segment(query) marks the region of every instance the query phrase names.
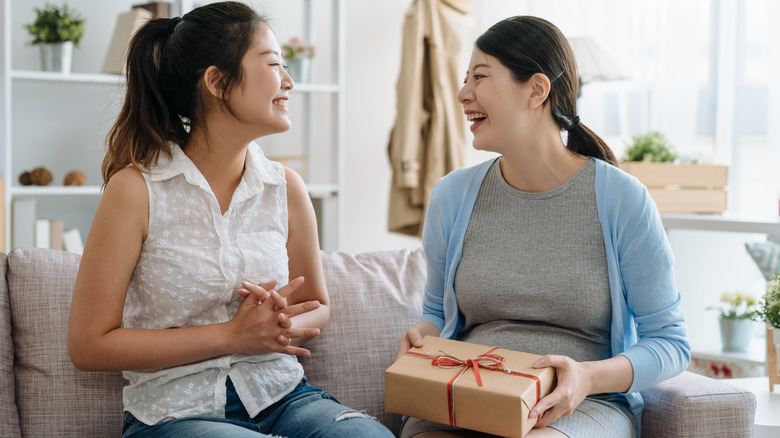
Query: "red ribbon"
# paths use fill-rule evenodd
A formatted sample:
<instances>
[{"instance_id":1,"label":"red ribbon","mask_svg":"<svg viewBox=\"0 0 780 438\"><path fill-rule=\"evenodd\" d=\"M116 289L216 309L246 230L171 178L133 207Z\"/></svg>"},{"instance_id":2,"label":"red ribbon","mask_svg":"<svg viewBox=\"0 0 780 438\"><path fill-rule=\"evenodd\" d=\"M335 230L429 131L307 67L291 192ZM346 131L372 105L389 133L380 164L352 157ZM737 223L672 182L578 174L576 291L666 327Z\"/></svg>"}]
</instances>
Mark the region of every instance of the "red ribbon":
<instances>
[{"instance_id":1,"label":"red ribbon","mask_svg":"<svg viewBox=\"0 0 780 438\"><path fill-rule=\"evenodd\" d=\"M517 376L525 377L533 380L536 387L536 402L538 403L541 397L540 380L537 376L509 369L505 364L505 357L495 354L491 354L499 347L492 347L485 352L474 358L464 360L448 354L442 351L437 355L416 352L410 351L406 353L409 354L433 359L430 365L445 368L461 368L449 381L447 385L447 392L449 419L449 426L455 426L455 421L454 392L453 387L455 382L470 368L474 370L475 377L478 387L483 386L479 370L481 368Z\"/></svg>"}]
</instances>

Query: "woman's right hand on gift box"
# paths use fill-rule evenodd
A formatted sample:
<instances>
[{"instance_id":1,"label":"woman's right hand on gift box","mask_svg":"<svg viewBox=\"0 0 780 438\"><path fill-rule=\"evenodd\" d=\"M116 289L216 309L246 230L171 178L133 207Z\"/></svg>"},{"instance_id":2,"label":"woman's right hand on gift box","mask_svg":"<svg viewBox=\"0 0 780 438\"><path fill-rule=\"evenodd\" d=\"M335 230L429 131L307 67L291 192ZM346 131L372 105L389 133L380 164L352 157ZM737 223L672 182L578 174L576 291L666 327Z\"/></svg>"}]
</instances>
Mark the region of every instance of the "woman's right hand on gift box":
<instances>
[{"instance_id":1,"label":"woman's right hand on gift box","mask_svg":"<svg viewBox=\"0 0 780 438\"><path fill-rule=\"evenodd\" d=\"M434 336L438 337L441 331L432 323L426 321L422 321L417 323L409 329L407 330L402 338L396 360L405 354L411 347L421 347L423 344L423 336Z\"/></svg>"}]
</instances>

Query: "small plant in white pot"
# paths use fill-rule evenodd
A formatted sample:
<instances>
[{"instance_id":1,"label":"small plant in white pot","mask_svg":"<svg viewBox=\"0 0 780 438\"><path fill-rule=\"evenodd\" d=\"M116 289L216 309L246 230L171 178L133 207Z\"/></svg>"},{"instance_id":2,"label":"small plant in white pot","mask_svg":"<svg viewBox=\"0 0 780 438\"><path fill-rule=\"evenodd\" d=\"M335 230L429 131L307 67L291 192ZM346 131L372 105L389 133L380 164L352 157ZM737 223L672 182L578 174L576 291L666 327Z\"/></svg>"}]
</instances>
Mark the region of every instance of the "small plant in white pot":
<instances>
[{"instance_id":1,"label":"small plant in white pot","mask_svg":"<svg viewBox=\"0 0 780 438\"><path fill-rule=\"evenodd\" d=\"M774 333L774 340L775 344L780 344L780 274L773 276L767 283L766 291L762 298L758 309L754 312L754 319L761 321L766 323L768 329L772 329Z\"/></svg>"},{"instance_id":2,"label":"small plant in white pot","mask_svg":"<svg viewBox=\"0 0 780 438\"><path fill-rule=\"evenodd\" d=\"M282 45L282 50L287 66L287 71L294 81L298 82L307 83L311 81L311 61L314 57L316 53L316 47L299 37L292 37Z\"/></svg>"},{"instance_id":3,"label":"small plant in white pot","mask_svg":"<svg viewBox=\"0 0 780 438\"><path fill-rule=\"evenodd\" d=\"M711 310L716 310L720 311L720 319L719 319L723 351L738 352L742 352L746 351L749 345L752 332L752 320L754 317L757 300L751 295L745 292L737 291L739 292L724 292L720 297L721 306L711 306L706 309Z\"/></svg>"},{"instance_id":4,"label":"small plant in white pot","mask_svg":"<svg viewBox=\"0 0 780 438\"><path fill-rule=\"evenodd\" d=\"M25 28L33 38L30 44L40 46L42 69L46 71L55 71L65 73L70 73L72 60L73 48L78 45L84 33L85 27L85 19L76 11L69 7L67 3L61 6L47 4L42 8L34 8L36 18L34 22L27 24Z\"/></svg>"},{"instance_id":5,"label":"small plant in white pot","mask_svg":"<svg viewBox=\"0 0 780 438\"><path fill-rule=\"evenodd\" d=\"M767 283L766 291L762 297L761 301L757 310L753 312L753 319L766 323L767 349L767 372L769 379L770 392L776 383L780 383L780 274L775 274Z\"/></svg>"}]
</instances>

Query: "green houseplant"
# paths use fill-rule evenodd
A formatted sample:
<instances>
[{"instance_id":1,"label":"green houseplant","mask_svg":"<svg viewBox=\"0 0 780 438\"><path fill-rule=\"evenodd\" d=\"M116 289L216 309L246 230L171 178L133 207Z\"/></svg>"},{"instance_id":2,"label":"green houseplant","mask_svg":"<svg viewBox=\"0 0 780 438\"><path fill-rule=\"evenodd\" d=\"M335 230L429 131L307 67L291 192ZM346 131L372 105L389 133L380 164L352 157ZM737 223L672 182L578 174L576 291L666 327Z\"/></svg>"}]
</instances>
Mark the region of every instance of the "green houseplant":
<instances>
[{"instance_id":1,"label":"green houseplant","mask_svg":"<svg viewBox=\"0 0 780 438\"><path fill-rule=\"evenodd\" d=\"M85 30L85 20L78 12L71 8L66 3L61 6L46 3L43 8L34 8L36 18L32 23L26 24L25 28L33 38L30 44L40 46L42 68L46 71L57 71L65 73L70 73L73 47L79 45Z\"/></svg>"},{"instance_id":2,"label":"green houseplant","mask_svg":"<svg viewBox=\"0 0 780 438\"><path fill-rule=\"evenodd\" d=\"M753 314L754 319L764 322L768 328L772 328L776 331L780 331L780 274L772 277L767 283L766 291L762 298L758 309Z\"/></svg>"},{"instance_id":3,"label":"green houseplant","mask_svg":"<svg viewBox=\"0 0 780 438\"><path fill-rule=\"evenodd\" d=\"M755 314L757 302L755 297L745 292L737 291L739 292L724 292L720 297L721 306L708 306L707 310L717 310L721 313L719 321L723 350L738 352L746 351L749 345L752 332L752 320Z\"/></svg>"},{"instance_id":4,"label":"green houseplant","mask_svg":"<svg viewBox=\"0 0 780 438\"><path fill-rule=\"evenodd\" d=\"M672 145L661 132L653 131L645 134L632 136L632 142L626 150L623 161L628 162L673 162L678 156L673 145Z\"/></svg>"},{"instance_id":5,"label":"green houseplant","mask_svg":"<svg viewBox=\"0 0 780 438\"><path fill-rule=\"evenodd\" d=\"M773 385L780 382L780 273L770 278L767 283L766 290L761 300L759 307L754 313L754 319L764 322L767 326L766 330L767 342L767 369L770 380L770 390L773 389Z\"/></svg>"}]
</instances>

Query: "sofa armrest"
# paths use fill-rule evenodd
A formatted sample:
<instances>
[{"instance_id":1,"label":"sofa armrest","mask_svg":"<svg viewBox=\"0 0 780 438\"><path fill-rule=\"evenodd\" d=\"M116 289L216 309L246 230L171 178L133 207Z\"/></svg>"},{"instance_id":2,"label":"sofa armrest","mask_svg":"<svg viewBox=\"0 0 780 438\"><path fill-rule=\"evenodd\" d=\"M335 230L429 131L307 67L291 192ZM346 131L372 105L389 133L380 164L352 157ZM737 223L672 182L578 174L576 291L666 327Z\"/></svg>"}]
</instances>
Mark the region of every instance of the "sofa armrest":
<instances>
[{"instance_id":1,"label":"sofa armrest","mask_svg":"<svg viewBox=\"0 0 780 438\"><path fill-rule=\"evenodd\" d=\"M647 438L730 437L749 437L753 434L756 400L754 393L728 384L726 380L718 380L686 371L680 375L662 382L651 388L642 392L645 406L642 416L642 437Z\"/></svg>"}]
</instances>

